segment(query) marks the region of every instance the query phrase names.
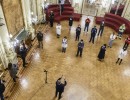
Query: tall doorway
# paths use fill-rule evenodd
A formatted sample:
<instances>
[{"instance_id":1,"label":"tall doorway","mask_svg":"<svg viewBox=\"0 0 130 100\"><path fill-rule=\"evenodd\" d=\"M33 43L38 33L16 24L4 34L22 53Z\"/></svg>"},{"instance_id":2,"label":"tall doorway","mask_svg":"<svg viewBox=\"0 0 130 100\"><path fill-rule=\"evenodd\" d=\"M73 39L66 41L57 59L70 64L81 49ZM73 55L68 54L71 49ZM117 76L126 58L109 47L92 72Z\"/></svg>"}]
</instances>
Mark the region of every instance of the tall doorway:
<instances>
[{"instance_id":1,"label":"tall doorway","mask_svg":"<svg viewBox=\"0 0 130 100\"><path fill-rule=\"evenodd\" d=\"M95 0L85 0L83 1L83 5L82 8L83 6L82 10L82 14L89 16L96 16L97 10L95 3Z\"/></svg>"}]
</instances>

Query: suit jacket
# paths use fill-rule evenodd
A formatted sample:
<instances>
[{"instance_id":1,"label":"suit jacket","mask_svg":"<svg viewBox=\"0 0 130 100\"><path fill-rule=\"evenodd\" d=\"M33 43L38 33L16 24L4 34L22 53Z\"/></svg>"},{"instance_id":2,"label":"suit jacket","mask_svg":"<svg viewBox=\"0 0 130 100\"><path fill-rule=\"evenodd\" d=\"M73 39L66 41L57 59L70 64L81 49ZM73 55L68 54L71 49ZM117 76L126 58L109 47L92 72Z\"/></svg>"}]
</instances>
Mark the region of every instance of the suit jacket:
<instances>
[{"instance_id":1,"label":"suit jacket","mask_svg":"<svg viewBox=\"0 0 130 100\"><path fill-rule=\"evenodd\" d=\"M73 18L71 16L69 19L69 26L72 26L73 24Z\"/></svg>"},{"instance_id":2,"label":"suit jacket","mask_svg":"<svg viewBox=\"0 0 130 100\"><path fill-rule=\"evenodd\" d=\"M50 20L52 20L53 22L54 18L54 13L50 13Z\"/></svg>"},{"instance_id":3,"label":"suit jacket","mask_svg":"<svg viewBox=\"0 0 130 100\"><path fill-rule=\"evenodd\" d=\"M92 28L91 32L91 36L95 37L96 33L97 33L97 29L96 28Z\"/></svg>"},{"instance_id":4,"label":"suit jacket","mask_svg":"<svg viewBox=\"0 0 130 100\"><path fill-rule=\"evenodd\" d=\"M102 23L104 22L103 20L100 24L100 28L104 28L105 24L106 23Z\"/></svg>"},{"instance_id":5,"label":"suit jacket","mask_svg":"<svg viewBox=\"0 0 130 100\"><path fill-rule=\"evenodd\" d=\"M76 29L76 35L80 35L81 31L81 29L82 28L78 27Z\"/></svg>"},{"instance_id":6,"label":"suit jacket","mask_svg":"<svg viewBox=\"0 0 130 100\"><path fill-rule=\"evenodd\" d=\"M84 42L79 41L81 42L78 43L78 48L79 48L83 49L84 47Z\"/></svg>"}]
</instances>

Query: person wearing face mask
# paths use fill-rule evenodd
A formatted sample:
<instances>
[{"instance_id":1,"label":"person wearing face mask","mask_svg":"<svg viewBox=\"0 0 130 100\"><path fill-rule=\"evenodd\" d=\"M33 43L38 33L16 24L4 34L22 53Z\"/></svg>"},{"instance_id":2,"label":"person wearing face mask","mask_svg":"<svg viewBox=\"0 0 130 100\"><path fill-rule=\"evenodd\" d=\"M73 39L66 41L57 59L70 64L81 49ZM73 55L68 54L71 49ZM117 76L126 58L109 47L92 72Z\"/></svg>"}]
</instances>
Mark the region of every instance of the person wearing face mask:
<instances>
[{"instance_id":1,"label":"person wearing face mask","mask_svg":"<svg viewBox=\"0 0 130 100\"><path fill-rule=\"evenodd\" d=\"M126 29L125 24L123 24L119 27L119 31L117 36L120 40L125 30Z\"/></svg>"},{"instance_id":2,"label":"person wearing face mask","mask_svg":"<svg viewBox=\"0 0 130 100\"><path fill-rule=\"evenodd\" d=\"M61 25L62 24L58 23L57 22L56 29L57 38L59 38L61 34Z\"/></svg>"},{"instance_id":3,"label":"person wearing face mask","mask_svg":"<svg viewBox=\"0 0 130 100\"><path fill-rule=\"evenodd\" d=\"M73 18L74 17L70 16L69 21L69 29L70 31L73 24Z\"/></svg>"},{"instance_id":4,"label":"person wearing face mask","mask_svg":"<svg viewBox=\"0 0 130 100\"><path fill-rule=\"evenodd\" d=\"M104 20L100 23L100 27L98 33L98 37L100 35L101 37L104 30L104 26L105 26Z\"/></svg>"},{"instance_id":5,"label":"person wearing face mask","mask_svg":"<svg viewBox=\"0 0 130 100\"><path fill-rule=\"evenodd\" d=\"M54 18L54 14L52 10L50 13L49 19L50 17L50 27L53 27Z\"/></svg>"},{"instance_id":6,"label":"person wearing face mask","mask_svg":"<svg viewBox=\"0 0 130 100\"><path fill-rule=\"evenodd\" d=\"M110 41L109 39L108 47L112 48L113 41L116 39L116 36L114 32L110 35Z\"/></svg>"},{"instance_id":7,"label":"person wearing face mask","mask_svg":"<svg viewBox=\"0 0 130 100\"><path fill-rule=\"evenodd\" d=\"M95 25L93 29L92 27L91 34L91 36L89 42L91 42L91 40L94 45L94 41L97 31L97 29Z\"/></svg>"},{"instance_id":8,"label":"person wearing face mask","mask_svg":"<svg viewBox=\"0 0 130 100\"><path fill-rule=\"evenodd\" d=\"M67 44L67 37L65 36L62 40L62 52L65 53L66 52Z\"/></svg>"},{"instance_id":9,"label":"person wearing face mask","mask_svg":"<svg viewBox=\"0 0 130 100\"><path fill-rule=\"evenodd\" d=\"M118 58L116 62L116 65L119 61L119 65L120 65L123 59L127 54L127 50L128 49L124 48L120 50Z\"/></svg>"},{"instance_id":10,"label":"person wearing face mask","mask_svg":"<svg viewBox=\"0 0 130 100\"><path fill-rule=\"evenodd\" d=\"M90 21L90 19L88 17L85 21L84 33L87 27L87 32L88 32Z\"/></svg>"},{"instance_id":11,"label":"person wearing face mask","mask_svg":"<svg viewBox=\"0 0 130 100\"><path fill-rule=\"evenodd\" d=\"M98 60L100 61L104 60L106 49L106 44L102 45L104 46L101 46L98 56Z\"/></svg>"},{"instance_id":12,"label":"person wearing face mask","mask_svg":"<svg viewBox=\"0 0 130 100\"><path fill-rule=\"evenodd\" d=\"M79 24L78 27L76 29L76 36L75 41L79 40L77 41L79 41L81 30L81 26Z\"/></svg>"},{"instance_id":13,"label":"person wearing face mask","mask_svg":"<svg viewBox=\"0 0 130 100\"><path fill-rule=\"evenodd\" d=\"M78 44L78 48L76 57L78 57L79 53L81 58L82 56L82 52L84 47L84 43L82 38L81 40Z\"/></svg>"}]
</instances>

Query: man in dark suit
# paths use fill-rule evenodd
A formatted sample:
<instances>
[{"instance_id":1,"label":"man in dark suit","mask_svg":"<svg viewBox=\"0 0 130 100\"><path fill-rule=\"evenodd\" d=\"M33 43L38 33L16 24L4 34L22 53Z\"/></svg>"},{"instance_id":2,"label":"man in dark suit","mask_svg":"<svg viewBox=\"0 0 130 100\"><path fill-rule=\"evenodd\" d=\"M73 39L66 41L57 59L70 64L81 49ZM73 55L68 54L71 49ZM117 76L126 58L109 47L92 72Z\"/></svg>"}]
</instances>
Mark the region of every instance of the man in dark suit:
<instances>
[{"instance_id":1,"label":"man in dark suit","mask_svg":"<svg viewBox=\"0 0 130 100\"><path fill-rule=\"evenodd\" d=\"M94 44L94 40L97 32L97 29L95 25L93 29L92 27L91 34L90 41L88 42L91 42L91 39L93 44Z\"/></svg>"},{"instance_id":2,"label":"man in dark suit","mask_svg":"<svg viewBox=\"0 0 130 100\"><path fill-rule=\"evenodd\" d=\"M73 17L71 15L69 18L69 29L70 31L73 24Z\"/></svg>"},{"instance_id":3,"label":"man in dark suit","mask_svg":"<svg viewBox=\"0 0 130 100\"><path fill-rule=\"evenodd\" d=\"M28 64L26 62L26 60L27 48L26 48L24 43L23 43L21 48L20 49L20 53L23 63L23 67L27 67L24 65Z\"/></svg>"},{"instance_id":4,"label":"man in dark suit","mask_svg":"<svg viewBox=\"0 0 130 100\"><path fill-rule=\"evenodd\" d=\"M79 40L77 41L79 41L80 34L81 32L81 28L79 24L78 27L76 29L76 36L75 41Z\"/></svg>"},{"instance_id":5,"label":"man in dark suit","mask_svg":"<svg viewBox=\"0 0 130 100\"><path fill-rule=\"evenodd\" d=\"M82 39L81 40L78 44L77 56L76 54L77 58L79 54L80 52L80 57L82 57L82 52L84 47L84 43Z\"/></svg>"},{"instance_id":6,"label":"man in dark suit","mask_svg":"<svg viewBox=\"0 0 130 100\"><path fill-rule=\"evenodd\" d=\"M5 85L4 85L2 80L0 78L0 96L1 100L4 100L4 95L3 94L5 90Z\"/></svg>"},{"instance_id":7,"label":"man in dark suit","mask_svg":"<svg viewBox=\"0 0 130 100\"><path fill-rule=\"evenodd\" d=\"M58 92L59 94L58 100L60 100L62 97L61 96L64 91L64 88L67 84L66 80L64 79L64 82L62 84L61 80L63 80L62 76L61 78L59 78L56 82L56 90L55 97L57 97Z\"/></svg>"},{"instance_id":8,"label":"man in dark suit","mask_svg":"<svg viewBox=\"0 0 130 100\"><path fill-rule=\"evenodd\" d=\"M104 30L104 26L105 26L104 20L100 23L100 27L98 33L98 37L100 35L101 37Z\"/></svg>"},{"instance_id":9,"label":"man in dark suit","mask_svg":"<svg viewBox=\"0 0 130 100\"><path fill-rule=\"evenodd\" d=\"M39 49L41 44L42 48L43 48L43 35L40 30L37 34L37 38L39 45L38 44Z\"/></svg>"},{"instance_id":10,"label":"man in dark suit","mask_svg":"<svg viewBox=\"0 0 130 100\"><path fill-rule=\"evenodd\" d=\"M50 27L53 27L54 15L53 11L51 11L49 18L50 16Z\"/></svg>"}]
</instances>

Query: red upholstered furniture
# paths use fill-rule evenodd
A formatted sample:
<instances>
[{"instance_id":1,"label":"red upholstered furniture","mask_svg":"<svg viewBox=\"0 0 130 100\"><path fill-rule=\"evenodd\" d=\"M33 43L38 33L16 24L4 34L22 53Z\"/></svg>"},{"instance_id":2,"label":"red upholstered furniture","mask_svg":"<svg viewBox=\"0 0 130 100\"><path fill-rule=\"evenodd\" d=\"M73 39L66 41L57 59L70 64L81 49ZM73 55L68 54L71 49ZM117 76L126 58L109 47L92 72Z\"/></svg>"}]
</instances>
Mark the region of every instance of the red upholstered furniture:
<instances>
[{"instance_id":1,"label":"red upholstered furniture","mask_svg":"<svg viewBox=\"0 0 130 100\"><path fill-rule=\"evenodd\" d=\"M81 14L74 13L74 8L70 6L72 5L70 4L64 4L64 11L63 11L61 16L60 14L60 9L58 4L52 4L54 5L49 5L46 11L46 19L49 20L50 11L53 11L54 13L54 21L59 22L63 20L68 20L71 15L72 15L75 21L79 21L81 17Z\"/></svg>"},{"instance_id":2,"label":"red upholstered furniture","mask_svg":"<svg viewBox=\"0 0 130 100\"><path fill-rule=\"evenodd\" d=\"M130 34L130 21L129 21L126 19L117 15L109 13L106 13L103 19L103 17L96 17L96 23L99 24L104 18L105 22L105 25L110 27L116 31L118 32L119 28L123 23L124 25L125 23L126 27L125 33L127 34Z\"/></svg>"}]
</instances>

